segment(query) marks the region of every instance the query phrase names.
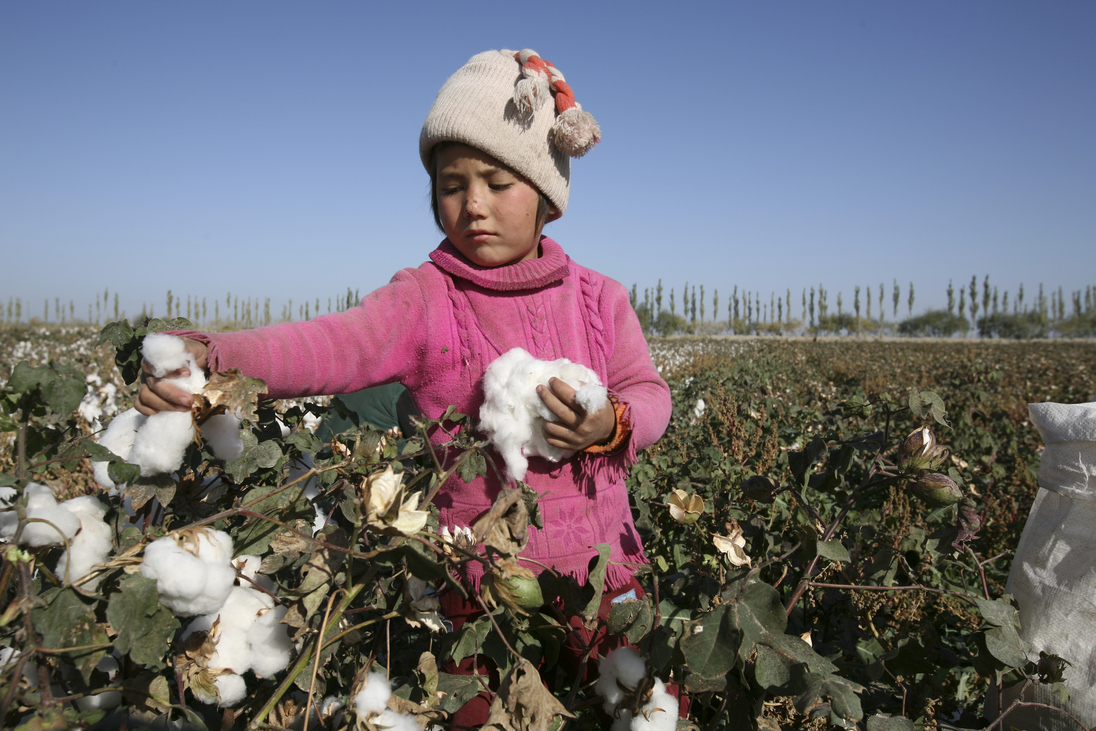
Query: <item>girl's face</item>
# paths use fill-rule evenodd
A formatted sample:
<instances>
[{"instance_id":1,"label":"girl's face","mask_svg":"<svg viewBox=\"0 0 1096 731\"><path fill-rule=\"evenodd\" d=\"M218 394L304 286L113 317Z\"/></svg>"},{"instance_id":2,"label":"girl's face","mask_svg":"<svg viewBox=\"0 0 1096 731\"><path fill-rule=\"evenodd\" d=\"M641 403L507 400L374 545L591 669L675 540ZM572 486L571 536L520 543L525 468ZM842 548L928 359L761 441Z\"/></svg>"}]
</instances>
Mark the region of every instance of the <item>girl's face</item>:
<instances>
[{"instance_id":1,"label":"girl's face","mask_svg":"<svg viewBox=\"0 0 1096 731\"><path fill-rule=\"evenodd\" d=\"M485 153L468 145L451 143L441 147L436 157L436 193L440 220L446 236L467 259L480 266L495 267L526 260L537 258L542 225L536 220L540 193L526 179Z\"/></svg>"}]
</instances>

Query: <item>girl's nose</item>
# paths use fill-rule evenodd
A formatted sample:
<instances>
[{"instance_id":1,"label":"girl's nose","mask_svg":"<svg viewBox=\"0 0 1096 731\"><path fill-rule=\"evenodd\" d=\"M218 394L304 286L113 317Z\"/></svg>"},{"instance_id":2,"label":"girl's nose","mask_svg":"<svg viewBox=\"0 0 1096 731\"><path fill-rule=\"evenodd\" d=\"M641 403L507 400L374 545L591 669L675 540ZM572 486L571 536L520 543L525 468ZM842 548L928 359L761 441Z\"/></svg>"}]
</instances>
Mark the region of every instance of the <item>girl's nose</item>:
<instances>
[{"instance_id":1,"label":"girl's nose","mask_svg":"<svg viewBox=\"0 0 1096 731\"><path fill-rule=\"evenodd\" d=\"M467 194L464 203L464 214L466 218L481 218L485 213L484 206L479 193L471 189Z\"/></svg>"}]
</instances>

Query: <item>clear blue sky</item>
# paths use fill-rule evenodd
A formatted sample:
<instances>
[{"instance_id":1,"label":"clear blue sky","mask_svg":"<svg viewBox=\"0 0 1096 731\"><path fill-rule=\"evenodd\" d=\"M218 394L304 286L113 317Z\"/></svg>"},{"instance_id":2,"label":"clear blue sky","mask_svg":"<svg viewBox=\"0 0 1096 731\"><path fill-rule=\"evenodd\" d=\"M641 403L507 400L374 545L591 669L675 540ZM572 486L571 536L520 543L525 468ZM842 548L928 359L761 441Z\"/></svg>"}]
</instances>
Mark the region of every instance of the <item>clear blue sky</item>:
<instances>
[{"instance_id":1,"label":"clear blue sky","mask_svg":"<svg viewBox=\"0 0 1096 731\"><path fill-rule=\"evenodd\" d=\"M901 284L904 315L908 281L916 285L915 311L945 304L948 279L965 284L976 274L1013 293L1022 281L1030 297L1040 282L1072 291L1096 281L1096 2L922 1L532 3L200 2L0 2L0 303L19 296L40 317L43 299L74 300L79 318L97 293L118 291L131 316L147 301L163 314L166 291L209 298L270 297L276 315L286 299L323 301L349 287L365 292L384 284L398 268L419 265L438 241L416 144L421 123L441 83L472 54L489 48L534 48L559 67L603 130L603 143L573 166L570 208L546 230L577 260L625 283L681 289L685 282L719 290L722 311L733 286L763 293L791 288L796 316L802 288L821 284L851 307L853 285Z\"/></svg>"}]
</instances>

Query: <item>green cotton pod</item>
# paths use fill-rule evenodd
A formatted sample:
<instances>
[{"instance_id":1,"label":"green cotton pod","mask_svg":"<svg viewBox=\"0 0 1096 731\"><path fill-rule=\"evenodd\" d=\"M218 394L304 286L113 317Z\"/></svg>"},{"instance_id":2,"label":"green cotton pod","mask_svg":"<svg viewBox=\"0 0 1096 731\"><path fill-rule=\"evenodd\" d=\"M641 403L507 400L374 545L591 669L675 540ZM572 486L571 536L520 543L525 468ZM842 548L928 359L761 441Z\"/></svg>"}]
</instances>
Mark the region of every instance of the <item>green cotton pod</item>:
<instances>
[{"instance_id":1,"label":"green cotton pod","mask_svg":"<svg viewBox=\"0 0 1096 731\"><path fill-rule=\"evenodd\" d=\"M962 489L949 477L939 473L933 473L924 468L909 487L911 493L927 504L933 507L945 507L957 503L963 496Z\"/></svg>"}]
</instances>

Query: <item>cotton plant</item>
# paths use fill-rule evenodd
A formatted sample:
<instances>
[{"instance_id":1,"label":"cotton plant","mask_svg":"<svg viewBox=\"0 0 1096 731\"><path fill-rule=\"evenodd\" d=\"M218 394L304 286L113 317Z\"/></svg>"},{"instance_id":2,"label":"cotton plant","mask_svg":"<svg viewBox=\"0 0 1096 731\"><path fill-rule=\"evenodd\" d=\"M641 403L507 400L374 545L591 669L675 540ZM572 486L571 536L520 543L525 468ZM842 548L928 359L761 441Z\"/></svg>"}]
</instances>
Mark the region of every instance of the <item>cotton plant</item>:
<instances>
[{"instance_id":1,"label":"cotton plant","mask_svg":"<svg viewBox=\"0 0 1096 731\"><path fill-rule=\"evenodd\" d=\"M602 698L605 711L615 718L611 731L673 731L677 728L678 712L678 700L669 694L663 682L655 677L648 691L641 690L647 675L646 663L634 648L624 647L612 651L599 661L599 677L594 690Z\"/></svg>"},{"instance_id":2,"label":"cotton plant","mask_svg":"<svg viewBox=\"0 0 1096 731\"><path fill-rule=\"evenodd\" d=\"M587 367L564 358L553 361L544 361L535 358L522 348L514 348L492 362L483 376L485 400L479 414L481 427L502 457L506 465L508 477L512 480L523 480L527 471L529 457L539 456L554 462L570 457L574 453L548 444L543 434L544 423L558 420L545 406L536 392L537 385L547 385L552 377L558 378L575 389L577 403L589 413L597 412L608 403L607 390L595 372Z\"/></svg>"},{"instance_id":3,"label":"cotton plant","mask_svg":"<svg viewBox=\"0 0 1096 731\"><path fill-rule=\"evenodd\" d=\"M143 476L173 472L181 466L187 447L194 441L195 427L192 412L164 411L148 417L131 408L114 418L98 442L126 461L139 467ZM184 339L160 333L146 335L142 347L142 356L151 367L154 376L161 378L185 367L190 374L167 380L187 393L200 394L206 383L204 372L186 349ZM237 459L242 453L243 446L239 435L240 421L234 414L217 414L205 421L201 428L203 437L217 458L227 460ZM108 473L106 462L94 462L93 468L97 482L108 489L116 488Z\"/></svg>"},{"instance_id":4,"label":"cotton plant","mask_svg":"<svg viewBox=\"0 0 1096 731\"><path fill-rule=\"evenodd\" d=\"M34 548L63 544L67 545L54 570L56 575L67 585L77 584L85 591L95 591L101 579L97 574L85 579L93 570L94 566L105 561L113 548L112 533L104 519L107 508L94 496L81 496L58 504L50 486L30 482L25 489L27 519L19 539L19 544ZM18 517L12 506L17 494L12 487L0 488L0 508L8 508L0 513L0 539L12 539L17 531Z\"/></svg>"},{"instance_id":5,"label":"cotton plant","mask_svg":"<svg viewBox=\"0 0 1096 731\"><path fill-rule=\"evenodd\" d=\"M268 678L285 669L293 657L294 645L282 620L287 609L276 605L271 595L247 585L234 586L219 610L194 619L181 636L184 643L200 632L199 652L192 653L198 663L197 681L189 684L199 701L224 707L236 705L246 695L247 685L243 675L249 671L258 678ZM246 576L247 569L240 572Z\"/></svg>"},{"instance_id":6,"label":"cotton plant","mask_svg":"<svg viewBox=\"0 0 1096 731\"><path fill-rule=\"evenodd\" d=\"M391 686L383 673L371 672L366 677L361 689L354 695L353 706L359 728L374 729L390 729L390 731L421 731L421 727L413 716L399 713L388 708L387 705L392 695Z\"/></svg>"},{"instance_id":7,"label":"cotton plant","mask_svg":"<svg viewBox=\"0 0 1096 731\"><path fill-rule=\"evenodd\" d=\"M140 571L143 576L156 581L160 602L178 616L203 615L219 611L232 590L236 577L236 569L231 563L233 546L231 537L226 532L205 528L182 529L153 542L145 548Z\"/></svg>"}]
</instances>

